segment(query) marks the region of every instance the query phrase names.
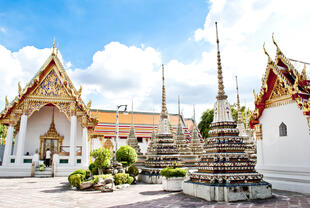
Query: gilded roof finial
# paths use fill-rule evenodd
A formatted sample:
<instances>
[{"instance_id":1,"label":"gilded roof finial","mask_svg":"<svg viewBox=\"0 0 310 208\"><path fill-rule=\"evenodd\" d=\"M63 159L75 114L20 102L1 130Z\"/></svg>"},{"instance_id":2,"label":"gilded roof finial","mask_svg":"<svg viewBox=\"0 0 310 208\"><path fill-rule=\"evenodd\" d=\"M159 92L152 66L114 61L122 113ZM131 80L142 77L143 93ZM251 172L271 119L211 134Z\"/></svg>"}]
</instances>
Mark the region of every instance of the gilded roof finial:
<instances>
[{"instance_id":1,"label":"gilded roof finial","mask_svg":"<svg viewBox=\"0 0 310 208\"><path fill-rule=\"evenodd\" d=\"M302 71L302 76L303 80L307 80L306 66L306 64L304 64L304 67Z\"/></svg>"},{"instance_id":2,"label":"gilded roof finial","mask_svg":"<svg viewBox=\"0 0 310 208\"><path fill-rule=\"evenodd\" d=\"M87 102L87 108L90 109L92 104L92 100L89 100L88 104Z\"/></svg>"},{"instance_id":3,"label":"gilded roof finial","mask_svg":"<svg viewBox=\"0 0 310 208\"><path fill-rule=\"evenodd\" d=\"M22 88L20 82L18 82L18 91L20 97L22 93Z\"/></svg>"},{"instance_id":4,"label":"gilded roof finial","mask_svg":"<svg viewBox=\"0 0 310 208\"><path fill-rule=\"evenodd\" d=\"M5 108L8 108L9 104L9 102L7 96L5 96Z\"/></svg>"},{"instance_id":5,"label":"gilded roof finial","mask_svg":"<svg viewBox=\"0 0 310 208\"><path fill-rule=\"evenodd\" d=\"M56 57L58 54L58 41L57 43L56 52Z\"/></svg>"},{"instance_id":6,"label":"gilded roof finial","mask_svg":"<svg viewBox=\"0 0 310 208\"><path fill-rule=\"evenodd\" d=\"M54 36L53 42L52 55L56 54L55 53L55 38Z\"/></svg>"},{"instance_id":7,"label":"gilded roof finial","mask_svg":"<svg viewBox=\"0 0 310 208\"><path fill-rule=\"evenodd\" d=\"M82 85L80 85L80 87L78 91L78 97L80 97L82 93Z\"/></svg>"},{"instance_id":8,"label":"gilded roof finial","mask_svg":"<svg viewBox=\"0 0 310 208\"><path fill-rule=\"evenodd\" d=\"M265 48L265 43L264 41L263 47L264 53L267 55L268 59L268 63L272 63L272 60L269 55Z\"/></svg>"},{"instance_id":9,"label":"gilded roof finial","mask_svg":"<svg viewBox=\"0 0 310 208\"><path fill-rule=\"evenodd\" d=\"M282 53L279 47L278 46L278 45L275 40L274 37L274 33L272 33L272 38L273 42L277 49L276 54L277 52L277 55L283 54Z\"/></svg>"},{"instance_id":10,"label":"gilded roof finial","mask_svg":"<svg viewBox=\"0 0 310 208\"><path fill-rule=\"evenodd\" d=\"M242 123L242 118L241 114L240 101L239 96L238 81L237 76L235 76L236 80L236 84L237 98L237 108L238 116L237 123Z\"/></svg>"},{"instance_id":11,"label":"gilded roof finial","mask_svg":"<svg viewBox=\"0 0 310 208\"><path fill-rule=\"evenodd\" d=\"M216 30L216 35L217 51L217 56L218 74L218 94L216 98L219 100L222 100L227 99L227 95L225 95L223 80L222 70L221 61L219 45L218 31L217 26L217 22L215 22Z\"/></svg>"},{"instance_id":12,"label":"gilded roof finial","mask_svg":"<svg viewBox=\"0 0 310 208\"><path fill-rule=\"evenodd\" d=\"M165 86L164 71L164 64L162 64L162 107L161 116L160 114L161 118L168 118L168 116L166 104L166 97Z\"/></svg>"}]
</instances>

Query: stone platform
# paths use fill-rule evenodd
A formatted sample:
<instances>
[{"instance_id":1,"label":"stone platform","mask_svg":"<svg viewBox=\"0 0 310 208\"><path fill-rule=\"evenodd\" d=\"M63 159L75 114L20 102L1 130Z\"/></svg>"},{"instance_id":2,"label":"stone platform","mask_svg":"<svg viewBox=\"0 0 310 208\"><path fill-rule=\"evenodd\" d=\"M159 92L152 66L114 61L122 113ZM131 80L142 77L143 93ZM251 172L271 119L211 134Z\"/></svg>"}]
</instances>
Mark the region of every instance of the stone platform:
<instances>
[{"instance_id":1,"label":"stone platform","mask_svg":"<svg viewBox=\"0 0 310 208\"><path fill-rule=\"evenodd\" d=\"M183 193L196 197L204 199L208 201L220 201L231 202L244 200L263 199L270 198L272 195L272 189L270 184L266 182L262 182L257 184L235 184L237 185L231 184L226 186L220 185L209 185L201 183L196 183L189 181L185 181L183 184Z\"/></svg>"}]
</instances>

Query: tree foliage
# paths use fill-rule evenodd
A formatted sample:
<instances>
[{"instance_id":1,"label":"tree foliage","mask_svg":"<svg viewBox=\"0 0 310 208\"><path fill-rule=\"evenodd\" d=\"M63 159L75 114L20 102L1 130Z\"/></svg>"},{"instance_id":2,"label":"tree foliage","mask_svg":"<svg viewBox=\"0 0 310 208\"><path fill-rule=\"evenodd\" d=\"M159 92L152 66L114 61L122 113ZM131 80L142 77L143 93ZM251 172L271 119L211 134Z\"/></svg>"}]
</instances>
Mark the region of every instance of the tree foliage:
<instances>
[{"instance_id":1,"label":"tree foliage","mask_svg":"<svg viewBox=\"0 0 310 208\"><path fill-rule=\"evenodd\" d=\"M99 148L94 150L93 150L90 155L91 156L95 159L94 163L98 168L99 173L102 173L103 169L109 167L110 165L110 157L111 159L110 151L107 149L103 148Z\"/></svg>"},{"instance_id":2,"label":"tree foliage","mask_svg":"<svg viewBox=\"0 0 310 208\"><path fill-rule=\"evenodd\" d=\"M7 126L0 124L0 137L2 137L2 141L0 141L4 144L3 140L4 141L5 140L7 132Z\"/></svg>"},{"instance_id":3,"label":"tree foliage","mask_svg":"<svg viewBox=\"0 0 310 208\"><path fill-rule=\"evenodd\" d=\"M130 166L136 162L137 160L137 155L135 149L134 149L130 146L129 145L125 145L120 147L116 154L116 160L120 162L124 165L126 166Z\"/></svg>"},{"instance_id":4,"label":"tree foliage","mask_svg":"<svg viewBox=\"0 0 310 208\"><path fill-rule=\"evenodd\" d=\"M208 137L208 133L210 129L210 124L212 123L214 114L214 110L212 109L208 109L202 114L200 124L199 122L198 127L203 138L207 138Z\"/></svg>"},{"instance_id":5,"label":"tree foliage","mask_svg":"<svg viewBox=\"0 0 310 208\"><path fill-rule=\"evenodd\" d=\"M198 127L204 139L208 137L208 133L210 129L210 125L213 121L214 114L214 110L212 109L208 109L202 114L200 123L199 123ZM251 113L250 109L246 108L245 106L241 106L241 114L243 123L246 124L247 121ZM237 122L238 115L237 106L238 105L235 104L231 105L231 108L233 119Z\"/></svg>"}]
</instances>

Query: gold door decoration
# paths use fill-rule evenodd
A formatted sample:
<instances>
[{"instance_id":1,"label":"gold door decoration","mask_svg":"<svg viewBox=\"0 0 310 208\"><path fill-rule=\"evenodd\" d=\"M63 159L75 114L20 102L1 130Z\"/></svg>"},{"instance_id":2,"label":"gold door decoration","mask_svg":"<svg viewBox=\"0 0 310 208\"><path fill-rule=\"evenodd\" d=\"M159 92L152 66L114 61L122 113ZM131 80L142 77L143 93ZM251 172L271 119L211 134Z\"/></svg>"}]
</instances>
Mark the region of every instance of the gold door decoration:
<instances>
[{"instance_id":1,"label":"gold door decoration","mask_svg":"<svg viewBox=\"0 0 310 208\"><path fill-rule=\"evenodd\" d=\"M54 120L54 113L53 111L52 123L51 123L48 131L42 136L40 136L40 159L44 159L47 148L49 148L52 153L53 154L58 153L60 152L60 148L62 145L62 141L63 143L64 136L60 136L57 131L55 127Z\"/></svg>"},{"instance_id":2,"label":"gold door decoration","mask_svg":"<svg viewBox=\"0 0 310 208\"><path fill-rule=\"evenodd\" d=\"M112 155L113 153L113 148L114 150L113 144L111 140L112 139L105 139L104 146L103 144L104 148L105 148L111 151L110 152Z\"/></svg>"}]
</instances>

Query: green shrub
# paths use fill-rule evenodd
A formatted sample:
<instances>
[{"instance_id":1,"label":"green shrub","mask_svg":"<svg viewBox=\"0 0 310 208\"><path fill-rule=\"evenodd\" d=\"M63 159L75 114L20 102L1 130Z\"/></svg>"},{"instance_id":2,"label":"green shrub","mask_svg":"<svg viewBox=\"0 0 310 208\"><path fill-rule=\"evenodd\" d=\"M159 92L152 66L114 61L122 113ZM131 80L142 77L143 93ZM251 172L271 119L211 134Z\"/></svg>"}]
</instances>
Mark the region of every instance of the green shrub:
<instances>
[{"instance_id":1,"label":"green shrub","mask_svg":"<svg viewBox=\"0 0 310 208\"><path fill-rule=\"evenodd\" d=\"M83 176L80 174L71 174L68 178L70 185L74 187L79 188L80 185L83 180L82 181Z\"/></svg>"},{"instance_id":2,"label":"green shrub","mask_svg":"<svg viewBox=\"0 0 310 208\"><path fill-rule=\"evenodd\" d=\"M131 176L129 176L127 182L128 184L132 184L134 180L135 179Z\"/></svg>"},{"instance_id":3,"label":"green shrub","mask_svg":"<svg viewBox=\"0 0 310 208\"><path fill-rule=\"evenodd\" d=\"M68 178L69 181L69 177L72 175L80 174L82 178L80 179L83 181L86 179L88 174L87 175L87 170L81 169L77 169L79 170L76 170L69 175Z\"/></svg>"},{"instance_id":4,"label":"green shrub","mask_svg":"<svg viewBox=\"0 0 310 208\"><path fill-rule=\"evenodd\" d=\"M166 168L161 170L160 175L166 177L166 178L175 177L185 177L187 172L187 170L186 169L178 168L172 168L168 167Z\"/></svg>"},{"instance_id":5,"label":"green shrub","mask_svg":"<svg viewBox=\"0 0 310 208\"><path fill-rule=\"evenodd\" d=\"M110 174L105 174L101 175L95 175L93 180L91 181L93 184L98 182L100 177L101 178L103 179L103 180L107 178L112 178L114 177Z\"/></svg>"},{"instance_id":6,"label":"green shrub","mask_svg":"<svg viewBox=\"0 0 310 208\"><path fill-rule=\"evenodd\" d=\"M139 171L137 167L133 165L132 165L128 168L127 172L128 170L129 175L134 176L135 176L139 175Z\"/></svg>"},{"instance_id":7,"label":"green shrub","mask_svg":"<svg viewBox=\"0 0 310 208\"><path fill-rule=\"evenodd\" d=\"M98 169L99 174L102 174L104 168L106 168L110 166L110 157L111 159L110 151L107 149L103 148L99 148L94 150L89 154L96 160L94 162Z\"/></svg>"},{"instance_id":8,"label":"green shrub","mask_svg":"<svg viewBox=\"0 0 310 208\"><path fill-rule=\"evenodd\" d=\"M131 184L133 181L134 180L133 177L129 176L129 174L123 173L116 173L118 174L114 175L114 183L117 185L125 184L126 183Z\"/></svg>"},{"instance_id":9,"label":"green shrub","mask_svg":"<svg viewBox=\"0 0 310 208\"><path fill-rule=\"evenodd\" d=\"M91 163L90 163L89 167L88 167L92 175L98 175L98 169L97 165L93 162Z\"/></svg>"},{"instance_id":10,"label":"green shrub","mask_svg":"<svg viewBox=\"0 0 310 208\"><path fill-rule=\"evenodd\" d=\"M131 146L125 145L126 146L121 146L116 153L116 160L120 162L124 165L126 166L130 166L136 162L137 160L137 154L135 150Z\"/></svg>"}]
</instances>

